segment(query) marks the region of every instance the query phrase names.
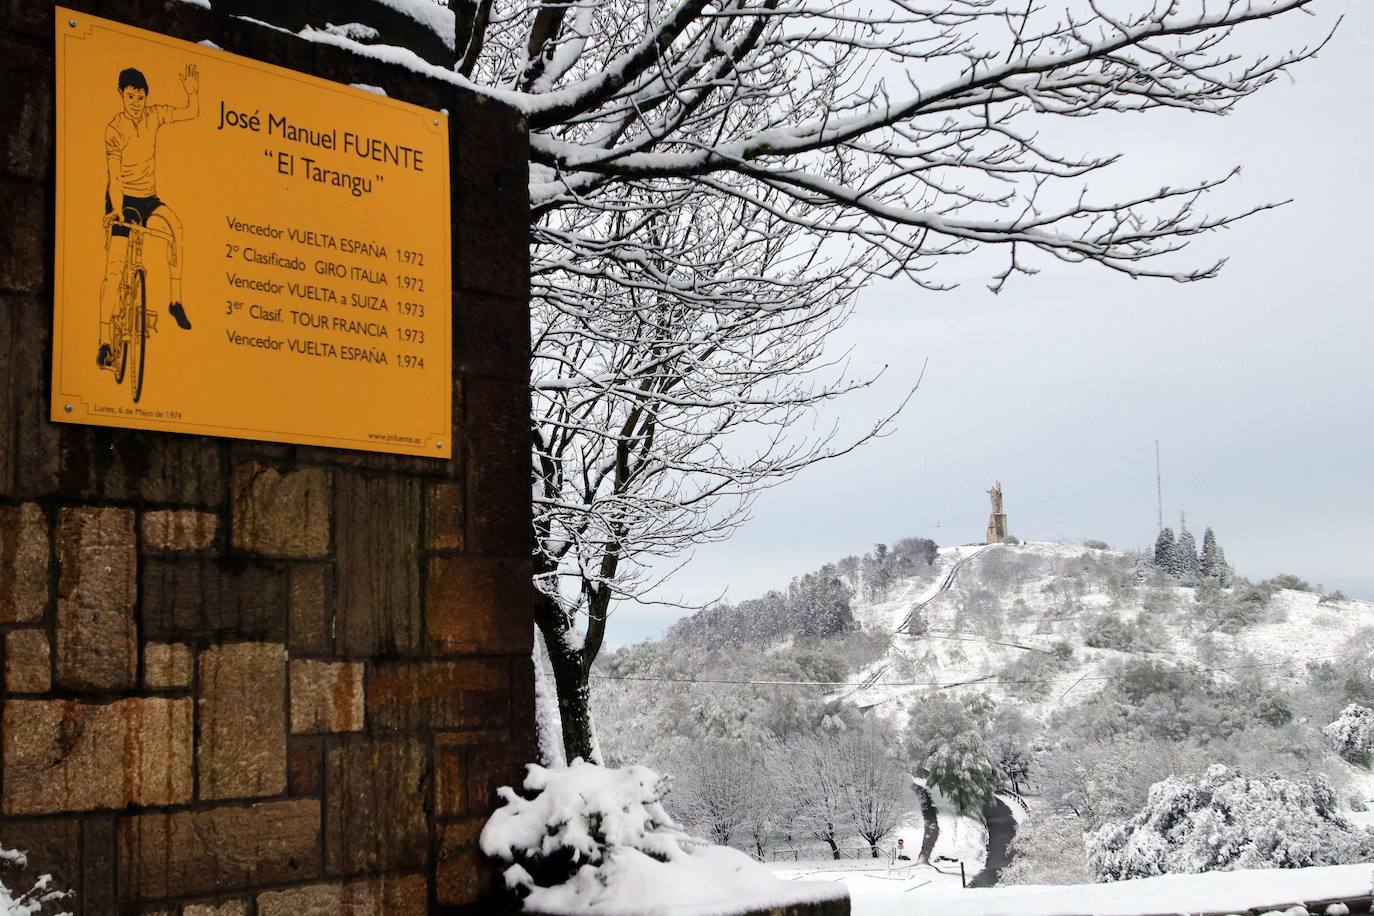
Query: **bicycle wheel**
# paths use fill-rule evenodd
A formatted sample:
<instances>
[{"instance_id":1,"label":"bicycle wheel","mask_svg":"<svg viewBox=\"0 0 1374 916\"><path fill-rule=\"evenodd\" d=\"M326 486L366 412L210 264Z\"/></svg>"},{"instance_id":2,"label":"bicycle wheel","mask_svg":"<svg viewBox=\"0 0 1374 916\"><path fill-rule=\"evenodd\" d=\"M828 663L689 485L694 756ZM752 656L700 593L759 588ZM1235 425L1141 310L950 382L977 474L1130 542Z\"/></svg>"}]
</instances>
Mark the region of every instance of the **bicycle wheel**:
<instances>
[{"instance_id":1,"label":"bicycle wheel","mask_svg":"<svg viewBox=\"0 0 1374 916\"><path fill-rule=\"evenodd\" d=\"M130 329L128 346L129 350L128 356L130 365L130 383L133 401L136 405L140 401L144 380L147 332L146 277L144 270L139 268L134 275L132 327Z\"/></svg>"},{"instance_id":2,"label":"bicycle wheel","mask_svg":"<svg viewBox=\"0 0 1374 916\"><path fill-rule=\"evenodd\" d=\"M126 373L129 349L127 340L120 339L113 344L114 360L114 371L116 384L122 384Z\"/></svg>"}]
</instances>

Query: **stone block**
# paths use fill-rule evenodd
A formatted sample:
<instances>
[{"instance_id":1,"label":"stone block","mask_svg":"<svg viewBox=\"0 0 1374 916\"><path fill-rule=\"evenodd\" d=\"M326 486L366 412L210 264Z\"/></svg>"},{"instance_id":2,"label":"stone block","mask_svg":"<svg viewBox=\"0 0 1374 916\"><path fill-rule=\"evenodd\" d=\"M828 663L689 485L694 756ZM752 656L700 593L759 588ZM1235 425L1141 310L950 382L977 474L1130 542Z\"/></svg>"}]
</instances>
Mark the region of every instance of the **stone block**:
<instances>
[{"instance_id":1,"label":"stone block","mask_svg":"<svg viewBox=\"0 0 1374 916\"><path fill-rule=\"evenodd\" d=\"M472 905L484 897L490 897L497 891L499 878L496 867L481 853L478 842L484 818L472 818L442 825L436 865L435 888L437 902L446 905Z\"/></svg>"},{"instance_id":2,"label":"stone block","mask_svg":"<svg viewBox=\"0 0 1374 916\"><path fill-rule=\"evenodd\" d=\"M361 731L364 725L363 666L361 662L328 662L308 660L291 660L290 665L290 709L292 733L347 732Z\"/></svg>"},{"instance_id":3,"label":"stone block","mask_svg":"<svg viewBox=\"0 0 1374 916\"><path fill-rule=\"evenodd\" d=\"M237 899L213 904L194 904L183 907L182 916L249 916L250 901L246 899Z\"/></svg>"},{"instance_id":4,"label":"stone block","mask_svg":"<svg viewBox=\"0 0 1374 916\"><path fill-rule=\"evenodd\" d=\"M423 875L384 875L346 882L312 885L258 894L257 916L424 916L427 912L427 886Z\"/></svg>"},{"instance_id":5,"label":"stone block","mask_svg":"<svg viewBox=\"0 0 1374 916\"><path fill-rule=\"evenodd\" d=\"M23 93L6 93L0 100L0 122L8 126L0 140L0 172L7 176L32 179L46 178L51 169L53 110L53 63L50 53L14 43L7 43L5 54L0 59L0 85L22 85L28 88Z\"/></svg>"},{"instance_id":6,"label":"stone block","mask_svg":"<svg viewBox=\"0 0 1374 916\"><path fill-rule=\"evenodd\" d=\"M463 729L501 728L509 722L509 666L505 660L473 659L446 661L379 661L374 664L368 678L366 697L369 724L376 730Z\"/></svg>"},{"instance_id":7,"label":"stone block","mask_svg":"<svg viewBox=\"0 0 1374 916\"><path fill-rule=\"evenodd\" d=\"M328 603L329 572L325 564L293 564L289 573L289 596L290 612L288 645L292 654L322 654L332 650L332 629Z\"/></svg>"},{"instance_id":8,"label":"stone block","mask_svg":"<svg viewBox=\"0 0 1374 916\"><path fill-rule=\"evenodd\" d=\"M81 887L77 897L71 904L75 905L77 916L115 916L117 903L116 882L116 861L115 820L114 816L98 817L88 816L82 819L82 838Z\"/></svg>"},{"instance_id":9,"label":"stone block","mask_svg":"<svg viewBox=\"0 0 1374 916\"><path fill-rule=\"evenodd\" d=\"M431 785L426 745L418 739L347 744L327 750L325 777L325 823L326 875L345 875L423 867L428 847L426 804Z\"/></svg>"},{"instance_id":10,"label":"stone block","mask_svg":"<svg viewBox=\"0 0 1374 916\"><path fill-rule=\"evenodd\" d=\"M199 686L200 722L197 748L199 797L203 799L249 798L282 794L286 788L286 653L284 645L271 643L240 643L212 646L199 655Z\"/></svg>"},{"instance_id":11,"label":"stone block","mask_svg":"<svg viewBox=\"0 0 1374 916\"><path fill-rule=\"evenodd\" d=\"M320 468L307 468L285 472L253 462L246 462L235 468L232 483L232 543L235 548L270 557L319 558L328 555L330 538L330 507L331 489L329 472Z\"/></svg>"},{"instance_id":12,"label":"stone block","mask_svg":"<svg viewBox=\"0 0 1374 916\"><path fill-rule=\"evenodd\" d=\"M419 651L422 635L418 550L421 533L421 492L418 480L386 477L373 479L353 472L339 472L335 481L336 571L335 586L336 650L346 655L406 654Z\"/></svg>"},{"instance_id":13,"label":"stone block","mask_svg":"<svg viewBox=\"0 0 1374 916\"><path fill-rule=\"evenodd\" d=\"M54 13L53 8L45 4L28 2L30 0L8 0L0 5L0 18L6 21L7 28L15 32L46 40L47 45L52 43Z\"/></svg>"},{"instance_id":14,"label":"stone block","mask_svg":"<svg viewBox=\"0 0 1374 916\"><path fill-rule=\"evenodd\" d=\"M528 165L500 152L510 148L522 148L528 142L524 119L511 108L477 95L455 97L456 108L452 122L455 148L465 152L457 157L452 212L457 228L455 236L457 268L455 286L465 290L526 299L529 285L529 226ZM459 189L482 187L482 199Z\"/></svg>"},{"instance_id":15,"label":"stone block","mask_svg":"<svg viewBox=\"0 0 1374 916\"><path fill-rule=\"evenodd\" d=\"M467 555L452 557L433 557L428 562L427 595L427 644L430 651L442 654L530 654L533 646L531 560Z\"/></svg>"},{"instance_id":16,"label":"stone block","mask_svg":"<svg viewBox=\"0 0 1374 916\"><path fill-rule=\"evenodd\" d=\"M111 500L217 508L225 503L225 489L218 440L197 436L157 436L138 430L64 424L53 438L52 476L34 480L31 486L62 497L104 501ZM41 398L42 421L56 433L57 426L46 421L47 393Z\"/></svg>"},{"instance_id":17,"label":"stone block","mask_svg":"<svg viewBox=\"0 0 1374 916\"><path fill-rule=\"evenodd\" d=\"M235 805L206 809L147 813L121 818L118 827L120 888L123 899L144 900L230 892L260 886L308 880L319 875L320 807L317 799L299 799L261 803L249 806Z\"/></svg>"},{"instance_id":18,"label":"stone block","mask_svg":"<svg viewBox=\"0 0 1374 916\"><path fill-rule=\"evenodd\" d=\"M466 812L467 789L466 784L466 765L464 752L459 748L442 749L436 748L434 752L435 782L435 798L434 809L436 817L445 818L459 816Z\"/></svg>"},{"instance_id":19,"label":"stone block","mask_svg":"<svg viewBox=\"0 0 1374 916\"><path fill-rule=\"evenodd\" d=\"M495 791L502 786L519 786L523 784L528 764L536 761L533 747L522 741L508 745L477 747L467 753L467 792L466 805L469 813L488 816L500 803Z\"/></svg>"},{"instance_id":20,"label":"stone block","mask_svg":"<svg viewBox=\"0 0 1374 916\"><path fill-rule=\"evenodd\" d=\"M124 690L135 686L137 659L137 636L133 612L137 590L136 581L137 560L133 510L112 508L63 508L58 516L57 553L59 567L56 646L56 681L59 687L81 690Z\"/></svg>"},{"instance_id":21,"label":"stone block","mask_svg":"<svg viewBox=\"0 0 1374 916\"><path fill-rule=\"evenodd\" d=\"M290 744L288 766L288 793L293 796L314 796L320 793L321 753L319 746L312 741L308 740L293 740Z\"/></svg>"},{"instance_id":22,"label":"stone block","mask_svg":"<svg viewBox=\"0 0 1374 916\"><path fill-rule=\"evenodd\" d=\"M530 316L528 302L522 298L501 298L466 292L459 294L459 305L454 314L455 366L468 375L504 379L528 384L530 371Z\"/></svg>"},{"instance_id":23,"label":"stone block","mask_svg":"<svg viewBox=\"0 0 1374 916\"><path fill-rule=\"evenodd\" d=\"M193 727L191 699L127 698L103 705L72 700L11 700L4 705L4 772L3 801L5 814L16 815L121 808L130 805L175 805L190 801Z\"/></svg>"},{"instance_id":24,"label":"stone block","mask_svg":"<svg viewBox=\"0 0 1374 916\"><path fill-rule=\"evenodd\" d=\"M144 638L166 642L238 639L285 641L288 617L287 573L279 567L250 563L209 559L167 559L147 558L142 567Z\"/></svg>"},{"instance_id":25,"label":"stone block","mask_svg":"<svg viewBox=\"0 0 1374 916\"><path fill-rule=\"evenodd\" d=\"M40 629L25 629L8 632L4 639L4 688L10 693L45 693L51 689L51 665L49 641L47 632Z\"/></svg>"},{"instance_id":26,"label":"stone block","mask_svg":"<svg viewBox=\"0 0 1374 916\"><path fill-rule=\"evenodd\" d=\"M465 533L465 549L472 553L529 558L533 539L529 459L532 443L528 419L529 391L527 384L481 378L468 378L464 390L464 457L467 475Z\"/></svg>"},{"instance_id":27,"label":"stone block","mask_svg":"<svg viewBox=\"0 0 1374 916\"><path fill-rule=\"evenodd\" d=\"M42 185L0 178L0 202L4 203L7 220L6 230L0 233L0 291L33 291L42 288L48 280L52 262L47 243L52 212Z\"/></svg>"},{"instance_id":28,"label":"stone block","mask_svg":"<svg viewBox=\"0 0 1374 916\"><path fill-rule=\"evenodd\" d=\"M144 647L144 686L150 689L189 689L193 684L195 661L192 649L189 645L174 643L146 643Z\"/></svg>"},{"instance_id":29,"label":"stone block","mask_svg":"<svg viewBox=\"0 0 1374 916\"><path fill-rule=\"evenodd\" d=\"M165 552L184 552L208 550L214 546L219 526L219 517L212 513L190 510L156 510L143 513L141 528L145 550Z\"/></svg>"},{"instance_id":30,"label":"stone block","mask_svg":"<svg viewBox=\"0 0 1374 916\"><path fill-rule=\"evenodd\" d=\"M28 297L0 296L0 429L8 430L8 434L0 437L0 496L12 497L15 493L16 432L18 408L14 402L18 396L16 378L15 354L12 344L15 338L14 328L18 321L19 302ZM0 607L4 604L5 585L0 585ZM4 524L0 521L0 538L4 537Z\"/></svg>"},{"instance_id":31,"label":"stone block","mask_svg":"<svg viewBox=\"0 0 1374 916\"><path fill-rule=\"evenodd\" d=\"M32 502L16 506L0 506L0 622L5 624L37 621L41 619L48 604L49 541L47 520L41 508Z\"/></svg>"},{"instance_id":32,"label":"stone block","mask_svg":"<svg viewBox=\"0 0 1374 916\"><path fill-rule=\"evenodd\" d=\"M461 550L463 546L463 491L459 484L448 482L430 484L426 492L426 547L435 550Z\"/></svg>"}]
</instances>

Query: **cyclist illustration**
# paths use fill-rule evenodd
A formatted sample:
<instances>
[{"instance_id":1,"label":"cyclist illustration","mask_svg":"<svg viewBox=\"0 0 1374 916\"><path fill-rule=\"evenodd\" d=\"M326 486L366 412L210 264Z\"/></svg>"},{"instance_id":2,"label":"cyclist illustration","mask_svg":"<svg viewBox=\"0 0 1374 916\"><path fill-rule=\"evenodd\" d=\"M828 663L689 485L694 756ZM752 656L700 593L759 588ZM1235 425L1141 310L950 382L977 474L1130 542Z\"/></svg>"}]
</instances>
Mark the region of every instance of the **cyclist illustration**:
<instances>
[{"instance_id":1,"label":"cyclist illustration","mask_svg":"<svg viewBox=\"0 0 1374 916\"><path fill-rule=\"evenodd\" d=\"M192 119L199 115L199 84L197 66L188 65L179 76L187 99L182 107L146 104L150 91L145 75L135 68L126 68L118 74L118 89L123 109L109 121L104 138L107 175L104 222L108 230L105 275L100 297L101 330L98 362L101 367L113 371L119 384L129 368L134 402L140 399L142 387L144 348L148 332L156 329L156 315L148 312L143 250L148 235L167 241L170 302L166 311L183 331L192 329L182 301L183 231L179 217L158 197L156 185L156 144L158 131L165 125ZM149 226L155 220L166 226L166 232Z\"/></svg>"}]
</instances>

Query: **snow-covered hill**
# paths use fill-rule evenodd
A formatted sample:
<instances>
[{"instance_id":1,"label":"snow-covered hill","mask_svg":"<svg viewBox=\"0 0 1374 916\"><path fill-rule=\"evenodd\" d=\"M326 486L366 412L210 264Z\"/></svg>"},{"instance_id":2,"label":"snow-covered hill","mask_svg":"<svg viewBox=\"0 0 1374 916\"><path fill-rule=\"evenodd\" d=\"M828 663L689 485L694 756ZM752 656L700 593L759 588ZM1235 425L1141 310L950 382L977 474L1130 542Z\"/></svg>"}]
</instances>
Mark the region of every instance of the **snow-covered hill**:
<instances>
[{"instance_id":1,"label":"snow-covered hill","mask_svg":"<svg viewBox=\"0 0 1374 916\"><path fill-rule=\"evenodd\" d=\"M1059 707L1075 702L1111 676L1110 662L1142 656L1205 668L1222 678L1260 670L1279 677L1301 673L1309 662L1335 662L1364 653L1374 638L1374 603L1289 589L1272 590L1252 621L1225 616L1241 599L1238 590L1185 587L1157 578L1135 557L1116 551L1045 542L943 549L929 574L894 582L881 601L854 600L853 615L866 630L883 632L891 638L886 653L848 679L869 685L835 694L903 727L912 705L935 689L982 692L1042 719ZM1134 642L1111 647L1111 634L1101 635L1112 617L1131 630ZM914 612L915 625L901 629Z\"/></svg>"}]
</instances>

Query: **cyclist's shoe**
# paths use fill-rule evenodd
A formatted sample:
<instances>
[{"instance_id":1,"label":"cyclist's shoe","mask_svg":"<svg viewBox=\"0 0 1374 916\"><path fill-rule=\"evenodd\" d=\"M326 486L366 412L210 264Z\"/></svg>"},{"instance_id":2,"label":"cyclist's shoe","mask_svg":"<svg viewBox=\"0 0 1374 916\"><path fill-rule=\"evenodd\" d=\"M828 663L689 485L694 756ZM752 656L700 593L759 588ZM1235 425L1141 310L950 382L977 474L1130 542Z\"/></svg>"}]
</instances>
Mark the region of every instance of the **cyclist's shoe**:
<instances>
[{"instance_id":1,"label":"cyclist's shoe","mask_svg":"<svg viewBox=\"0 0 1374 916\"><path fill-rule=\"evenodd\" d=\"M108 369L113 367L113 355L111 345L107 343L101 343L98 351L97 362L98 366L103 369Z\"/></svg>"},{"instance_id":2,"label":"cyclist's shoe","mask_svg":"<svg viewBox=\"0 0 1374 916\"><path fill-rule=\"evenodd\" d=\"M184 308L180 302L173 302L169 307L168 311L181 329L186 330L190 330L192 326L190 321L185 312Z\"/></svg>"}]
</instances>

